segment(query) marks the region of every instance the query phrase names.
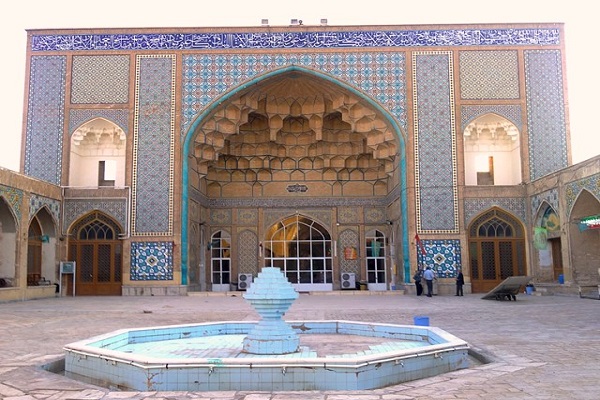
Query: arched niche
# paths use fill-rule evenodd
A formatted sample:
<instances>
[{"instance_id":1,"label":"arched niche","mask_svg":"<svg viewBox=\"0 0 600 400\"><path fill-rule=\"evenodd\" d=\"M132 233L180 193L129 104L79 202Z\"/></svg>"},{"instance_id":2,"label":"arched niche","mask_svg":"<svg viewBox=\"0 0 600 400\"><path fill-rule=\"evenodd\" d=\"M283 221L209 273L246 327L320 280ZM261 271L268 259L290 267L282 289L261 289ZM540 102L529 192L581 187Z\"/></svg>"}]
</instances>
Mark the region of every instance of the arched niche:
<instances>
[{"instance_id":1,"label":"arched niche","mask_svg":"<svg viewBox=\"0 0 600 400\"><path fill-rule=\"evenodd\" d=\"M11 208L2 196L0 196L0 282L0 287L10 287L16 285L15 279L16 275L16 254L17 232L17 226L15 217L11 211Z\"/></svg>"},{"instance_id":2,"label":"arched niche","mask_svg":"<svg viewBox=\"0 0 600 400\"><path fill-rule=\"evenodd\" d=\"M537 261L537 268L535 274L537 282L546 282L550 283L558 281L560 275L564 273L563 269L561 231L561 223L560 218L554 208L544 201L540 206L535 219L535 224L533 228L533 243L534 253L532 258Z\"/></svg>"},{"instance_id":3,"label":"arched niche","mask_svg":"<svg viewBox=\"0 0 600 400\"><path fill-rule=\"evenodd\" d=\"M126 134L117 124L103 118L96 118L85 123L75 130L71 137L69 172L69 187L91 187L108 186L121 187L125 186Z\"/></svg>"},{"instance_id":4,"label":"arched niche","mask_svg":"<svg viewBox=\"0 0 600 400\"><path fill-rule=\"evenodd\" d=\"M494 113L488 113L475 119L467 125L463 133L465 174L465 185L515 185L522 183L522 174L520 136L518 128L509 120Z\"/></svg>"},{"instance_id":5,"label":"arched niche","mask_svg":"<svg viewBox=\"0 0 600 400\"><path fill-rule=\"evenodd\" d=\"M592 286L600 284L600 230L581 223L589 217L598 216L600 219L600 200L591 193L584 189L579 194L573 205L570 216L570 221L569 238L571 250L571 258L572 278L575 283L582 286Z\"/></svg>"},{"instance_id":6,"label":"arched niche","mask_svg":"<svg viewBox=\"0 0 600 400\"><path fill-rule=\"evenodd\" d=\"M31 220L28 229L28 246L27 269L27 282L28 286L35 286L42 284L58 283L58 268L56 224L50 213L46 207L42 207Z\"/></svg>"}]
</instances>

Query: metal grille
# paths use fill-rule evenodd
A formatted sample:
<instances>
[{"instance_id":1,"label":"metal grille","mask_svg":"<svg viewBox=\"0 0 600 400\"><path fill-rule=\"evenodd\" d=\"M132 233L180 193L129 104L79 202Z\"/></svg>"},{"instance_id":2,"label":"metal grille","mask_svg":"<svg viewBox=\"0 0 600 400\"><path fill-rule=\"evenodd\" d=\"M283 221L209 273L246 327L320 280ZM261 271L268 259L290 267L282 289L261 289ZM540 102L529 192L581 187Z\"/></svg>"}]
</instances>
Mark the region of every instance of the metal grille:
<instances>
[{"instance_id":1,"label":"metal grille","mask_svg":"<svg viewBox=\"0 0 600 400\"><path fill-rule=\"evenodd\" d=\"M101 244L98 245L97 258L97 282L111 282L111 256L112 254L111 249L111 245Z\"/></svg>"},{"instance_id":2,"label":"metal grille","mask_svg":"<svg viewBox=\"0 0 600 400\"><path fill-rule=\"evenodd\" d=\"M112 245L115 251L114 264L114 282L121 282L122 280L121 275L122 277L122 248L121 244L116 244Z\"/></svg>"},{"instance_id":3,"label":"metal grille","mask_svg":"<svg viewBox=\"0 0 600 400\"><path fill-rule=\"evenodd\" d=\"M482 258L482 279L492 280L496 279L495 256L495 249L494 242L481 242Z\"/></svg>"},{"instance_id":4,"label":"metal grille","mask_svg":"<svg viewBox=\"0 0 600 400\"><path fill-rule=\"evenodd\" d=\"M90 244L80 245L80 255L78 264L79 272L79 281L88 283L93 282L93 273L94 251L94 245Z\"/></svg>"},{"instance_id":5,"label":"metal grille","mask_svg":"<svg viewBox=\"0 0 600 400\"><path fill-rule=\"evenodd\" d=\"M522 276L527 275L526 271L525 254L525 243L522 241L517 241L519 242L515 242L516 252L516 261L515 259L517 270L517 274Z\"/></svg>"},{"instance_id":6,"label":"metal grille","mask_svg":"<svg viewBox=\"0 0 600 400\"><path fill-rule=\"evenodd\" d=\"M479 273L479 265L478 256L479 252L478 249L478 244L471 241L470 246L470 250L469 252L470 256L471 270L471 279L478 279L480 278Z\"/></svg>"},{"instance_id":7,"label":"metal grille","mask_svg":"<svg viewBox=\"0 0 600 400\"><path fill-rule=\"evenodd\" d=\"M513 247L511 242L503 241L499 243L499 251L500 273L500 279L504 280L506 278L514 275L513 270Z\"/></svg>"}]
</instances>

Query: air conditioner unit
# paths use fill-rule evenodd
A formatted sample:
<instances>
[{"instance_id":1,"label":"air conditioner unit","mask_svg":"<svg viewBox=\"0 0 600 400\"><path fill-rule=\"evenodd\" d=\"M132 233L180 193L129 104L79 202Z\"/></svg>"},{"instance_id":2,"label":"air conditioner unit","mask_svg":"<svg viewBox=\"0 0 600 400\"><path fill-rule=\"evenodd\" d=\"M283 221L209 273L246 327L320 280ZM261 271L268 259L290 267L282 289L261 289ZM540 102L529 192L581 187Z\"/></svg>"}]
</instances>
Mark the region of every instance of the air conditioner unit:
<instances>
[{"instance_id":1,"label":"air conditioner unit","mask_svg":"<svg viewBox=\"0 0 600 400\"><path fill-rule=\"evenodd\" d=\"M355 273L342 272L341 277L341 288L344 289L356 289L356 277Z\"/></svg>"},{"instance_id":2,"label":"air conditioner unit","mask_svg":"<svg viewBox=\"0 0 600 400\"><path fill-rule=\"evenodd\" d=\"M252 282L253 278L253 274L244 274L240 273L239 275L238 273L238 289L241 290L247 290Z\"/></svg>"}]
</instances>

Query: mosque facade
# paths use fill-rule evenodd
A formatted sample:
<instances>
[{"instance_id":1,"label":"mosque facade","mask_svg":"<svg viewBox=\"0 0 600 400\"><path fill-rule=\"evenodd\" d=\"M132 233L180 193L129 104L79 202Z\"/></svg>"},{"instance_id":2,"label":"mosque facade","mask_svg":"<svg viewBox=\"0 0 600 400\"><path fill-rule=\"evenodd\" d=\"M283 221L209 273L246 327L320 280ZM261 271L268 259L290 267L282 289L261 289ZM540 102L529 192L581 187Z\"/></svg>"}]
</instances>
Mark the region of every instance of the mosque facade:
<instances>
[{"instance_id":1,"label":"mosque facade","mask_svg":"<svg viewBox=\"0 0 600 400\"><path fill-rule=\"evenodd\" d=\"M412 275L428 265L437 273L439 294L453 294L456 271L464 271L467 292L485 293L510 276L531 275L539 291L572 293L598 284L600 261L600 162L597 157L573 166L571 159L563 24L434 25L430 26L351 26L305 25L294 20L290 25L235 28L60 29L28 31L21 172L0 170L0 300L60 295L184 295L191 291L243 291L264 266L278 266L298 291L413 291Z\"/></svg>"}]
</instances>

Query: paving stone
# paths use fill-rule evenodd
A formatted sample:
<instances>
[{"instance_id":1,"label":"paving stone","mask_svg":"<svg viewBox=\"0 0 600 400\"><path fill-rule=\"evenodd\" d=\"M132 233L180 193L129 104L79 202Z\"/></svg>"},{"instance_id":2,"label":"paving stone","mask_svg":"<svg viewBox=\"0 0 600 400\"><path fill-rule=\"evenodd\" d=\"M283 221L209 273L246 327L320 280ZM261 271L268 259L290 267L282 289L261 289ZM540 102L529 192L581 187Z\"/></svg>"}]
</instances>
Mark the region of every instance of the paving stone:
<instances>
[{"instance_id":1,"label":"paving stone","mask_svg":"<svg viewBox=\"0 0 600 400\"><path fill-rule=\"evenodd\" d=\"M209 321L230 320L255 321L260 317L241 296L206 296L90 297L58 298L2 304L3 323L0 327L0 350L4 356L0 359L0 398L14 400L102 400L107 399L164 400L392 400L415 399L565 399L590 400L600 398L598 355L600 351L600 301L566 296L518 296L517 302L500 302L481 299L479 295L453 296L436 296L432 299L396 294L387 296L302 294L285 315L286 320L336 319L405 324L412 325L414 315L427 315L431 323L466 341L485 358L490 358L493 362L435 377L379 389L364 391L250 392L150 392L116 391L76 381L41 369L42 364L60 360L65 344L124 328L172 325Z\"/></svg>"}]
</instances>

